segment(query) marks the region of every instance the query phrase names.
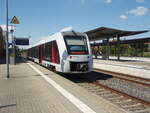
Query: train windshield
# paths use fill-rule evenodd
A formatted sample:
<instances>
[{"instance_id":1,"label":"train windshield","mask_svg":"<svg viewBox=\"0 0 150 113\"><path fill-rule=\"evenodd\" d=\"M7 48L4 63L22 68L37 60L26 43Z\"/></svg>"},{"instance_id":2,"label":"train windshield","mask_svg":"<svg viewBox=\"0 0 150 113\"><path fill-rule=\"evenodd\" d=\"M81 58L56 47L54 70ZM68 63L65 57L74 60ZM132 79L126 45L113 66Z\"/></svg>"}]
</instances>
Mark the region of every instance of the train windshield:
<instances>
[{"instance_id":1,"label":"train windshield","mask_svg":"<svg viewBox=\"0 0 150 113\"><path fill-rule=\"evenodd\" d=\"M87 41L85 37L83 36L66 36L64 37L67 47L68 53L71 54L88 54L88 50Z\"/></svg>"}]
</instances>

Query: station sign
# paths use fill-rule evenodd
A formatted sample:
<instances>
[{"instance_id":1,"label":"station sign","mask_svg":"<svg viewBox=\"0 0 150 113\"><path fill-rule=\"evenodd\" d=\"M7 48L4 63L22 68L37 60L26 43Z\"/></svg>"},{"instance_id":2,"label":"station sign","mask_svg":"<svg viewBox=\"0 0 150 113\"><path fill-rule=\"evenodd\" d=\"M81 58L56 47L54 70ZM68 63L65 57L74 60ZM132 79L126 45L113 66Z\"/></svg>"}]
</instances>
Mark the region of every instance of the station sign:
<instances>
[{"instance_id":1,"label":"station sign","mask_svg":"<svg viewBox=\"0 0 150 113\"><path fill-rule=\"evenodd\" d=\"M29 38L15 38L15 44L18 45L29 45Z\"/></svg>"}]
</instances>

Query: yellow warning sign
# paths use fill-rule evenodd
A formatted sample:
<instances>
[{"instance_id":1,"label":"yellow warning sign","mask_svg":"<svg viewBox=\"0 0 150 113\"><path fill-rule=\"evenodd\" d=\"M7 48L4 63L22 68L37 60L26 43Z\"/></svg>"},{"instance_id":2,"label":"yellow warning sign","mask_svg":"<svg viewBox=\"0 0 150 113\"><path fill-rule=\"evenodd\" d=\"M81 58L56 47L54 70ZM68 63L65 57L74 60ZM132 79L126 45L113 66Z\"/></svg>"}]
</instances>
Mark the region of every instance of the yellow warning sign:
<instances>
[{"instance_id":1,"label":"yellow warning sign","mask_svg":"<svg viewBox=\"0 0 150 113\"><path fill-rule=\"evenodd\" d=\"M19 24L19 21L16 16L14 16L11 21L10 23L15 24Z\"/></svg>"}]
</instances>

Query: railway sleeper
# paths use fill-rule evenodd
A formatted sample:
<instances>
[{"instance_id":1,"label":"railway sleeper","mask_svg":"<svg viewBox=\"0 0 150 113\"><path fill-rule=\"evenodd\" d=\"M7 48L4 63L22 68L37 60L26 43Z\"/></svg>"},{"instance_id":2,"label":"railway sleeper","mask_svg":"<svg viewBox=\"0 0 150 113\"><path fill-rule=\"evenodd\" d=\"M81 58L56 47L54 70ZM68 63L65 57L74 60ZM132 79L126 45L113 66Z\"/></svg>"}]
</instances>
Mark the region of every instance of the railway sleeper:
<instances>
[{"instance_id":1,"label":"railway sleeper","mask_svg":"<svg viewBox=\"0 0 150 113\"><path fill-rule=\"evenodd\" d=\"M112 99L118 98L118 96L119 95L115 94L110 93L110 94L104 96L105 98Z\"/></svg>"},{"instance_id":2,"label":"railway sleeper","mask_svg":"<svg viewBox=\"0 0 150 113\"><path fill-rule=\"evenodd\" d=\"M105 91L107 90L100 92L96 93L101 96L108 95L108 92L110 95L110 91Z\"/></svg>"},{"instance_id":3,"label":"railway sleeper","mask_svg":"<svg viewBox=\"0 0 150 113\"><path fill-rule=\"evenodd\" d=\"M121 106L121 107L125 108L136 107L142 104L138 103L133 103L135 104Z\"/></svg>"},{"instance_id":4,"label":"railway sleeper","mask_svg":"<svg viewBox=\"0 0 150 113\"><path fill-rule=\"evenodd\" d=\"M109 98L108 96L107 98L109 101L113 101L114 100L123 98L123 96L116 96L112 97Z\"/></svg>"},{"instance_id":5,"label":"railway sleeper","mask_svg":"<svg viewBox=\"0 0 150 113\"><path fill-rule=\"evenodd\" d=\"M141 105L137 106L132 107L134 106L132 106L128 108L124 108L127 109L128 111L137 112L141 111L142 112L146 110L147 108L148 110L148 107Z\"/></svg>"},{"instance_id":6,"label":"railway sleeper","mask_svg":"<svg viewBox=\"0 0 150 113\"><path fill-rule=\"evenodd\" d=\"M116 103L126 101L126 98L122 97L118 97L120 98L110 100L111 102Z\"/></svg>"},{"instance_id":7,"label":"railway sleeper","mask_svg":"<svg viewBox=\"0 0 150 113\"><path fill-rule=\"evenodd\" d=\"M78 83L79 86L86 87L88 84L89 83Z\"/></svg>"},{"instance_id":8,"label":"railway sleeper","mask_svg":"<svg viewBox=\"0 0 150 113\"><path fill-rule=\"evenodd\" d=\"M150 113L150 108L147 109L135 111L135 113Z\"/></svg>"},{"instance_id":9,"label":"railway sleeper","mask_svg":"<svg viewBox=\"0 0 150 113\"><path fill-rule=\"evenodd\" d=\"M123 103L116 103L120 106L124 107L128 106L126 107L131 106L138 103L134 101L127 101Z\"/></svg>"},{"instance_id":10,"label":"railway sleeper","mask_svg":"<svg viewBox=\"0 0 150 113\"><path fill-rule=\"evenodd\" d=\"M130 102L134 102L130 99L124 99L124 100L117 102L114 103L118 104L126 104Z\"/></svg>"}]
</instances>

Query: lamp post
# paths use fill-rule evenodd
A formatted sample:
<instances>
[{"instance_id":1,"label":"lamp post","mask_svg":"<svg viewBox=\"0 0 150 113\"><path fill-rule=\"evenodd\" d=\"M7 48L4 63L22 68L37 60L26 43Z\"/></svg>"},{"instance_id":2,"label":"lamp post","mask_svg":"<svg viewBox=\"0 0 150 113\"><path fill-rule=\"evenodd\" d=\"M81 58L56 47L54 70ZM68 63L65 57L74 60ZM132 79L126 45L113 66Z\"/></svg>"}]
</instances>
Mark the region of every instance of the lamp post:
<instances>
[{"instance_id":1,"label":"lamp post","mask_svg":"<svg viewBox=\"0 0 150 113\"><path fill-rule=\"evenodd\" d=\"M8 44L8 31L9 33L8 28L8 0L6 0L6 57L7 71L7 78L9 78L10 77L9 72L9 57Z\"/></svg>"}]
</instances>

